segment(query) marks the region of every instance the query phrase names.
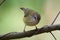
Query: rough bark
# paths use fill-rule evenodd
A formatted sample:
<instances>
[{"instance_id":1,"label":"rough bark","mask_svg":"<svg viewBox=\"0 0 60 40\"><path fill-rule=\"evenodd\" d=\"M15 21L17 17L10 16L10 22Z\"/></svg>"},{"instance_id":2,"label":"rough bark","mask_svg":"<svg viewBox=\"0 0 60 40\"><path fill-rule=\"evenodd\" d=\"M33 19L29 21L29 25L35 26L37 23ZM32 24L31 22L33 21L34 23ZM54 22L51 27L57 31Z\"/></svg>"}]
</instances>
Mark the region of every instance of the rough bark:
<instances>
[{"instance_id":1,"label":"rough bark","mask_svg":"<svg viewBox=\"0 0 60 40\"><path fill-rule=\"evenodd\" d=\"M34 29L29 31L23 32L11 32L6 34L0 35L0 40L4 40L15 39L20 38L31 37L35 35L42 34L40 33L45 33L57 30L60 30L60 24L56 24L58 25L54 25L44 26L41 28L36 29L38 30Z\"/></svg>"}]
</instances>

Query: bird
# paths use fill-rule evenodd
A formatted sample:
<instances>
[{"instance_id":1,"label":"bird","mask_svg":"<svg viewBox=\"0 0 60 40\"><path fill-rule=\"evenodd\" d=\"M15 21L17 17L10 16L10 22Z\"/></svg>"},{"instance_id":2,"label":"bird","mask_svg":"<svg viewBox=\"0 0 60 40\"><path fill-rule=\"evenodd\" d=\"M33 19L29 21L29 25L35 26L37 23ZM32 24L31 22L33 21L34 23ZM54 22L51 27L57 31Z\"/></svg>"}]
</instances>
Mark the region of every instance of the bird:
<instances>
[{"instance_id":1,"label":"bird","mask_svg":"<svg viewBox=\"0 0 60 40\"><path fill-rule=\"evenodd\" d=\"M40 21L41 17L39 13L34 10L33 10L29 8L27 8L21 7L20 9L24 12L24 16L23 20L25 24L24 31L25 32L26 25L27 26L35 26L37 30L37 26L36 26Z\"/></svg>"}]
</instances>

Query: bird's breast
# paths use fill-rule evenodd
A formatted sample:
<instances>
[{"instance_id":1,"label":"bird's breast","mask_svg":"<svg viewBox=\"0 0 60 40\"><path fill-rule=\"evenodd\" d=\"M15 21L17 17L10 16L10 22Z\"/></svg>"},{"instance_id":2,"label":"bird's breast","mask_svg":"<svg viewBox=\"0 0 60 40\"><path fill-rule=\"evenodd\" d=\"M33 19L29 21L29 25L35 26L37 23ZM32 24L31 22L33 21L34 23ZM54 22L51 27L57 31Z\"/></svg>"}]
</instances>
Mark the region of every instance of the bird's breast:
<instances>
[{"instance_id":1,"label":"bird's breast","mask_svg":"<svg viewBox=\"0 0 60 40\"><path fill-rule=\"evenodd\" d=\"M30 26L34 26L38 24L38 21L35 19L33 18L35 17L29 16L28 17L24 17L23 20L26 25Z\"/></svg>"}]
</instances>

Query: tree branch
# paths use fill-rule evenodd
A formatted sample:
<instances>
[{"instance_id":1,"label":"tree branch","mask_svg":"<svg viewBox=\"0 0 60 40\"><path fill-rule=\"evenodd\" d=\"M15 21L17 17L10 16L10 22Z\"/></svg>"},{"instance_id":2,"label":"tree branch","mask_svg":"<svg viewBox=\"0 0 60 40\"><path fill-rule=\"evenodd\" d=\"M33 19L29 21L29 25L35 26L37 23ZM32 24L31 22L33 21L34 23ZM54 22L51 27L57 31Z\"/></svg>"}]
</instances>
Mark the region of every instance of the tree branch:
<instances>
[{"instance_id":1,"label":"tree branch","mask_svg":"<svg viewBox=\"0 0 60 40\"><path fill-rule=\"evenodd\" d=\"M0 7L5 1L7 0L3 0L0 4Z\"/></svg>"},{"instance_id":2,"label":"tree branch","mask_svg":"<svg viewBox=\"0 0 60 40\"><path fill-rule=\"evenodd\" d=\"M41 28L38 28L36 31L36 29L24 32L12 32L2 35L0 35L0 40L4 40L15 39L20 38L31 37L38 34L50 32L51 31L60 30L60 24L56 24L58 25L53 25L45 26Z\"/></svg>"}]
</instances>

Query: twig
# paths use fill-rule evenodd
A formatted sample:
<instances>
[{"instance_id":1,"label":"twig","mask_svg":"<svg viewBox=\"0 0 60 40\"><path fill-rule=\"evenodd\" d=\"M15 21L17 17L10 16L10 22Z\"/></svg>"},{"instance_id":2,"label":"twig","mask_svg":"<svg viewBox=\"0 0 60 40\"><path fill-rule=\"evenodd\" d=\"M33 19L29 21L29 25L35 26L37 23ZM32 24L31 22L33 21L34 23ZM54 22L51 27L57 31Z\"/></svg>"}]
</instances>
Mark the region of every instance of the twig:
<instances>
[{"instance_id":1,"label":"twig","mask_svg":"<svg viewBox=\"0 0 60 40\"><path fill-rule=\"evenodd\" d=\"M7 0L3 0L0 4L0 7L5 1Z\"/></svg>"},{"instance_id":2,"label":"twig","mask_svg":"<svg viewBox=\"0 0 60 40\"><path fill-rule=\"evenodd\" d=\"M35 35L41 34L42 33L46 33L51 31L60 30L60 24L56 25L53 25L45 26L36 30L36 29L24 32L12 32L2 35L0 35L0 40L4 40L15 39L20 38L31 37Z\"/></svg>"},{"instance_id":3,"label":"twig","mask_svg":"<svg viewBox=\"0 0 60 40\"><path fill-rule=\"evenodd\" d=\"M51 24L52 26L58 17L60 13L60 10L59 12L56 16L52 23ZM53 33L51 32L50 32L52 36L53 36L55 40L57 40Z\"/></svg>"}]
</instances>

